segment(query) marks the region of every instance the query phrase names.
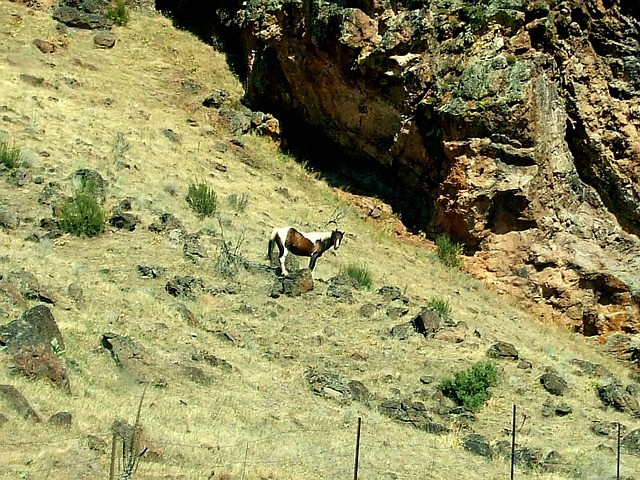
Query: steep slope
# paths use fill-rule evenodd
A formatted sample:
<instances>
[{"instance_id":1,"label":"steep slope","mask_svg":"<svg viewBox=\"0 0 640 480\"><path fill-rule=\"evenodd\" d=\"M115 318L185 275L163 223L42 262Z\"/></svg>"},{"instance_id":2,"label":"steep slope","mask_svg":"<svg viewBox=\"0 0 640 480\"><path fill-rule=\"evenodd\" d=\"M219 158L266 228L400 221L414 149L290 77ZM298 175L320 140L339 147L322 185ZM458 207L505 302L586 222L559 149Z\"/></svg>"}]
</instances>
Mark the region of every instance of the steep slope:
<instances>
[{"instance_id":1,"label":"steep slope","mask_svg":"<svg viewBox=\"0 0 640 480\"><path fill-rule=\"evenodd\" d=\"M320 150L325 170L343 173L343 185L354 184L387 198L409 228L432 236L445 232L464 242L471 257L468 268L478 276L528 300L550 304L578 331L589 336L619 331L637 333L640 329L640 115L640 88L637 80L640 33L637 7L622 1L564 1L513 0L481 2L471 0L322 2L309 0L229 1L209 5L199 2L157 2L173 10L181 23L200 26L200 32L224 39L239 72L246 77L248 100L257 108L276 114L290 142ZM384 184L371 182L366 169L374 165L383 171ZM322 147L330 144L339 148L340 155Z\"/></svg>"},{"instance_id":2,"label":"steep slope","mask_svg":"<svg viewBox=\"0 0 640 480\"><path fill-rule=\"evenodd\" d=\"M244 118L242 83L229 71L224 55L180 30L154 11L132 12L128 26L110 29L116 40L112 49L97 48L95 31L64 27L52 19L51 13L0 0L0 138L25 156L19 165L0 171L0 343L0 392L0 478L108 479L112 439L118 442L138 410L147 448L133 479L343 479L353 475L357 418L361 419L360 478L506 478L510 465L505 457L514 403L517 407L518 474L547 479L599 479L615 475L616 421L629 445L622 453L622 473L629 476L640 470L640 461L632 446L639 431L637 376L598 351L598 344L544 321L506 295L486 289L478 280L438 262L431 242L414 236L411 243L397 242L394 225L365 218L320 176L279 150L269 139L252 134L230 134L231 120ZM339 251L325 254L317 263L314 291L292 298L273 291L279 280L265 257L267 236L274 226L293 224L309 230L321 229L339 215L347 237ZM61 206L77 187L79 173L100 177L107 219L105 231L92 238L63 234L56 228ZM490 348L508 356L495 359L500 378L484 408L472 414L442 395L437 384L448 376L487 358ZM63 341L45 343L30 357L16 356L6 330L33 309L51 312ZM190 183L203 180L218 194L219 216L200 219L185 200ZM433 299L452 307L448 320L429 324L433 335L416 333L410 321ZM65 369L69 389L61 388L30 367L47 354ZM371 290L356 288L339 273L351 264L366 267L374 282ZM563 398L549 392L540 381L553 373L566 382ZM22 394L41 421L10 400L13 388ZM480 453L493 452L492 459L474 453L467 445L471 434L481 435ZM387 211L378 199L349 197ZM203 106L211 96L223 101L221 109Z\"/></svg>"}]
</instances>

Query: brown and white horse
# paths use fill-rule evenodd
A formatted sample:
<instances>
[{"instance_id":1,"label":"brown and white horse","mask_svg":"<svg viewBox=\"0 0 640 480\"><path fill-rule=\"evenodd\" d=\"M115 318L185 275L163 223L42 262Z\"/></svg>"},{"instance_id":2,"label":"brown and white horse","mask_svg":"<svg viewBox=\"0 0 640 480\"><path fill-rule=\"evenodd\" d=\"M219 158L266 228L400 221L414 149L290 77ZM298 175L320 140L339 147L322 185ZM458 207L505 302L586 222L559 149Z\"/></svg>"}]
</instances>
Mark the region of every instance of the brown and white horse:
<instances>
[{"instance_id":1,"label":"brown and white horse","mask_svg":"<svg viewBox=\"0 0 640 480\"><path fill-rule=\"evenodd\" d=\"M279 251L279 259L282 275L287 276L288 273L285 267L285 261L286 255L290 252L295 255L311 257L308 269L313 270L317 260L324 252L332 247L337 250L341 243L344 233L337 230L326 232L301 232L292 227L281 227L273 230L269 240L268 253L268 258L271 259L274 245L278 247Z\"/></svg>"}]
</instances>

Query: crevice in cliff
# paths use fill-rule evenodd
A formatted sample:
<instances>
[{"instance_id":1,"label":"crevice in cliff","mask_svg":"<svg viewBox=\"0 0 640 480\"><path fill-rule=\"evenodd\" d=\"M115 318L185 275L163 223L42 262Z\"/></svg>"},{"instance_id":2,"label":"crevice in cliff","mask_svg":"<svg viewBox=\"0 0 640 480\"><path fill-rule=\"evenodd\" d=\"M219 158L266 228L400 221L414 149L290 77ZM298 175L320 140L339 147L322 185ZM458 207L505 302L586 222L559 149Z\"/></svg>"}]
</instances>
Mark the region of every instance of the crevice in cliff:
<instances>
[{"instance_id":1,"label":"crevice in cliff","mask_svg":"<svg viewBox=\"0 0 640 480\"><path fill-rule=\"evenodd\" d=\"M629 205L624 202L625 195L619 189L624 187L611 169L605 162L596 160L602 155L602 145L590 140L583 124L577 119L567 121L566 141L574 160L574 164L581 181L595 189L608 211L615 216L622 228L628 233L640 236L640 224L626 213L634 210L635 205Z\"/></svg>"}]
</instances>

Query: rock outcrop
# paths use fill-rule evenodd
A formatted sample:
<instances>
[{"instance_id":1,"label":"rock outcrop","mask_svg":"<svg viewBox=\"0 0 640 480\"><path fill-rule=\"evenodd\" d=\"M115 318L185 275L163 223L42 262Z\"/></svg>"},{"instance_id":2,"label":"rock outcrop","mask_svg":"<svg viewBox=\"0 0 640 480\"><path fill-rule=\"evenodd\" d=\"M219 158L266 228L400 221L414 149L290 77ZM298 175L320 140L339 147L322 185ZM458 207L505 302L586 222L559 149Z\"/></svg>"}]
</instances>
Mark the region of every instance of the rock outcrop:
<instances>
[{"instance_id":1,"label":"rock outcrop","mask_svg":"<svg viewBox=\"0 0 640 480\"><path fill-rule=\"evenodd\" d=\"M576 330L591 336L616 331L640 333L640 60L640 8L622 0L432 0L355 0L348 2L306 0L224 1L205 8L209 28L195 28L215 43L226 38L238 71L246 77L247 99L254 107L276 114L290 143L298 125L306 125L304 143L319 139L340 148L341 157L333 157L330 166L349 173L355 162L385 170L387 192L410 227L435 235L444 232L464 242L470 256L467 268L483 279L532 300L552 305L571 321ZM186 1L173 7L176 18L185 18Z\"/></svg>"}]
</instances>

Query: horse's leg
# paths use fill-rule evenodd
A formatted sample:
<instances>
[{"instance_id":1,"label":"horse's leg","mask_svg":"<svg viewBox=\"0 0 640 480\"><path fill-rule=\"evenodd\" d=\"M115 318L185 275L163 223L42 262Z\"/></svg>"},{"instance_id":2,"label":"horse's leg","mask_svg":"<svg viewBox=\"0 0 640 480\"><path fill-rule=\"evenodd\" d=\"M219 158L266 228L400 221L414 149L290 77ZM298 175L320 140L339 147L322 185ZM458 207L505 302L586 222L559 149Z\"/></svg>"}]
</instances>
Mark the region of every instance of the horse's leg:
<instances>
[{"instance_id":1,"label":"horse's leg","mask_svg":"<svg viewBox=\"0 0 640 480\"><path fill-rule=\"evenodd\" d=\"M285 261L288 250L285 248L283 248L280 253L279 261L280 263L282 275L286 276L289 274L288 273L285 266Z\"/></svg>"},{"instance_id":2,"label":"horse's leg","mask_svg":"<svg viewBox=\"0 0 640 480\"><path fill-rule=\"evenodd\" d=\"M312 272L315 267L316 263L316 262L320 255L314 253L314 254L311 255L310 263L309 264L309 268Z\"/></svg>"}]
</instances>

